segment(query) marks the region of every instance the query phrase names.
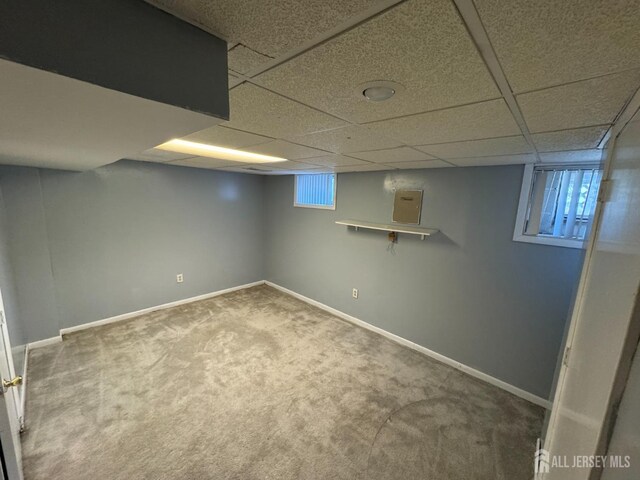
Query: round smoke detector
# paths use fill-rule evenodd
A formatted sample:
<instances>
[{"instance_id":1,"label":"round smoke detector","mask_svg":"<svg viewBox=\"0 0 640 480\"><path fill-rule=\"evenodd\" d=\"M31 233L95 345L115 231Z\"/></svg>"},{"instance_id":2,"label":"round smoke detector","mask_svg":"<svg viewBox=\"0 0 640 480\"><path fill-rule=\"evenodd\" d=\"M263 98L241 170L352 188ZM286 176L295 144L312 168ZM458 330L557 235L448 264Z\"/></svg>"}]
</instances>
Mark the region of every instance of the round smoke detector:
<instances>
[{"instance_id":1,"label":"round smoke detector","mask_svg":"<svg viewBox=\"0 0 640 480\"><path fill-rule=\"evenodd\" d=\"M359 85L357 88L357 92L358 96L372 102L380 102L388 100L403 90L403 86L397 83L390 81L372 81Z\"/></svg>"}]
</instances>

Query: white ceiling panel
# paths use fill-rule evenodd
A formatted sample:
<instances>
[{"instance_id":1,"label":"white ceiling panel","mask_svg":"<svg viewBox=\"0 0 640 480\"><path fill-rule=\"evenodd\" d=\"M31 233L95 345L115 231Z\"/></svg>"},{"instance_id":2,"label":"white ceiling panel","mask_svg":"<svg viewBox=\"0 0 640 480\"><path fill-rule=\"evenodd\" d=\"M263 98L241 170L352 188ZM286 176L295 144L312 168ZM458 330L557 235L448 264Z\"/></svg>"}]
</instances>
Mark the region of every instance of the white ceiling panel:
<instances>
[{"instance_id":1,"label":"white ceiling panel","mask_svg":"<svg viewBox=\"0 0 640 480\"><path fill-rule=\"evenodd\" d=\"M503 99L496 100L404 117L372 123L367 125L372 130L382 135L387 135L409 145L422 145L517 135L521 132Z\"/></svg>"},{"instance_id":2,"label":"white ceiling panel","mask_svg":"<svg viewBox=\"0 0 640 480\"><path fill-rule=\"evenodd\" d=\"M249 166L245 167L240 166L238 167L223 167L216 169L220 171L236 173L250 174L259 175L267 175L269 172L265 172L255 169Z\"/></svg>"},{"instance_id":3,"label":"white ceiling panel","mask_svg":"<svg viewBox=\"0 0 640 480\"><path fill-rule=\"evenodd\" d=\"M230 72L228 75L228 88L230 89L236 86L244 81L237 76Z\"/></svg>"},{"instance_id":4,"label":"white ceiling panel","mask_svg":"<svg viewBox=\"0 0 640 480\"><path fill-rule=\"evenodd\" d=\"M364 165L338 166L333 168L333 171L337 173L360 172L371 171L375 171L396 170L396 166L391 166L379 164L368 164Z\"/></svg>"},{"instance_id":5,"label":"white ceiling panel","mask_svg":"<svg viewBox=\"0 0 640 480\"><path fill-rule=\"evenodd\" d=\"M526 140L522 135L461 142L445 143L432 145L418 146L416 148L439 158L446 159L464 158L486 156L506 155L527 153L531 153L532 149Z\"/></svg>"},{"instance_id":6,"label":"white ceiling panel","mask_svg":"<svg viewBox=\"0 0 640 480\"><path fill-rule=\"evenodd\" d=\"M301 104L249 83L244 83L230 91L230 121L224 124L229 127L275 138L280 138L303 135L311 133L345 126L346 122Z\"/></svg>"},{"instance_id":7,"label":"white ceiling panel","mask_svg":"<svg viewBox=\"0 0 640 480\"><path fill-rule=\"evenodd\" d=\"M521 154L519 155L489 156L487 157L465 158L448 160L455 165L460 167L477 166L511 165L518 164L533 163L537 160L534 154Z\"/></svg>"},{"instance_id":8,"label":"white ceiling panel","mask_svg":"<svg viewBox=\"0 0 640 480\"><path fill-rule=\"evenodd\" d=\"M266 155L276 156L293 160L327 155L328 152L306 146L298 145L282 140L276 140L271 142L254 146L245 150Z\"/></svg>"},{"instance_id":9,"label":"white ceiling panel","mask_svg":"<svg viewBox=\"0 0 640 480\"><path fill-rule=\"evenodd\" d=\"M564 163L601 162L603 150L595 149L586 149L583 150L541 153L540 155L542 163Z\"/></svg>"},{"instance_id":10,"label":"white ceiling panel","mask_svg":"<svg viewBox=\"0 0 640 480\"><path fill-rule=\"evenodd\" d=\"M400 169L414 169L435 168L439 168L452 167L452 165L448 163L441 160L428 160L424 161L404 162L393 163L388 165Z\"/></svg>"},{"instance_id":11,"label":"white ceiling panel","mask_svg":"<svg viewBox=\"0 0 640 480\"><path fill-rule=\"evenodd\" d=\"M588 149L597 147L609 128L608 124L599 126L582 128L535 134L532 136L538 152L547 152L569 150Z\"/></svg>"},{"instance_id":12,"label":"white ceiling panel","mask_svg":"<svg viewBox=\"0 0 640 480\"><path fill-rule=\"evenodd\" d=\"M628 72L606 76L523 94L516 97L530 131L535 133L606 124L612 122L630 97L640 86L640 70L633 70Z\"/></svg>"},{"instance_id":13,"label":"white ceiling panel","mask_svg":"<svg viewBox=\"0 0 640 480\"><path fill-rule=\"evenodd\" d=\"M371 165L370 163L357 159L345 156L339 155L326 155L326 156L310 158L304 159L303 162L308 164L320 166L330 166L328 167L351 165Z\"/></svg>"},{"instance_id":14,"label":"white ceiling panel","mask_svg":"<svg viewBox=\"0 0 640 480\"><path fill-rule=\"evenodd\" d=\"M271 141L271 138L220 126L216 126L192 134L182 138L185 140L236 149L249 147L254 145L263 144Z\"/></svg>"},{"instance_id":15,"label":"white ceiling panel","mask_svg":"<svg viewBox=\"0 0 640 480\"><path fill-rule=\"evenodd\" d=\"M366 122L497 98L500 94L494 82L459 16L454 4L449 0L409 0L358 26L257 77L257 81L273 90L312 106L358 123ZM391 99L383 102L369 102L356 87L375 80L395 81L403 86Z\"/></svg>"},{"instance_id":16,"label":"white ceiling panel","mask_svg":"<svg viewBox=\"0 0 640 480\"><path fill-rule=\"evenodd\" d=\"M249 174L260 175L268 175L272 174L272 171L261 170L252 165L246 165L248 166L227 167L223 167L216 170L228 172ZM273 173L281 174L284 171L278 171Z\"/></svg>"},{"instance_id":17,"label":"white ceiling panel","mask_svg":"<svg viewBox=\"0 0 640 480\"><path fill-rule=\"evenodd\" d=\"M260 67L271 60L272 58L257 52L249 48L242 44L238 44L228 51L228 68L241 74L245 74L252 70Z\"/></svg>"},{"instance_id":18,"label":"white ceiling panel","mask_svg":"<svg viewBox=\"0 0 640 480\"><path fill-rule=\"evenodd\" d=\"M154 162L166 162L185 159L190 158L196 158L192 155L167 151L153 148L146 150L136 155L132 155L126 158L133 160L145 161Z\"/></svg>"},{"instance_id":19,"label":"white ceiling panel","mask_svg":"<svg viewBox=\"0 0 640 480\"><path fill-rule=\"evenodd\" d=\"M119 92L49 72L0 59L0 75L2 86L0 90L0 163L16 165L73 170L85 170L94 168L136 155L166 141L219 123L219 119L187 110Z\"/></svg>"},{"instance_id":20,"label":"white ceiling panel","mask_svg":"<svg viewBox=\"0 0 640 480\"><path fill-rule=\"evenodd\" d=\"M401 146L400 142L380 134L363 126L347 126L347 127L315 133L307 135L288 138L293 142L330 151L336 153L342 153L359 152L367 150L374 150Z\"/></svg>"},{"instance_id":21,"label":"white ceiling panel","mask_svg":"<svg viewBox=\"0 0 640 480\"><path fill-rule=\"evenodd\" d=\"M313 0L188 0L147 0L148 2L174 14L179 17L233 42L241 42L250 48L265 55L276 56L296 47L337 26L352 16L377 4L386 3L379 0L324 0L320 2Z\"/></svg>"},{"instance_id":22,"label":"white ceiling panel","mask_svg":"<svg viewBox=\"0 0 640 480\"><path fill-rule=\"evenodd\" d=\"M352 153L349 155L357 158L371 162L382 163L411 162L433 159L434 158L425 153L409 147L404 146L391 149L386 149L371 151Z\"/></svg>"},{"instance_id":23,"label":"white ceiling panel","mask_svg":"<svg viewBox=\"0 0 640 480\"><path fill-rule=\"evenodd\" d=\"M255 165L257 169L268 170L285 170L289 171L306 170L310 170L320 168L320 167L313 165L306 164L293 161L287 161L283 162L278 162L265 164L261 164Z\"/></svg>"},{"instance_id":24,"label":"white ceiling panel","mask_svg":"<svg viewBox=\"0 0 640 480\"><path fill-rule=\"evenodd\" d=\"M185 166L192 167L208 169L215 169L228 166L240 166L245 165L244 163L234 162L225 160L221 160L207 157L194 157L186 159L168 162L168 164L173 165Z\"/></svg>"},{"instance_id":25,"label":"white ceiling panel","mask_svg":"<svg viewBox=\"0 0 640 480\"><path fill-rule=\"evenodd\" d=\"M502 66L511 85L516 93L575 81L624 70L640 67L640 6L637 1L621 0L508 0L474 0L478 11Z\"/></svg>"},{"instance_id":26,"label":"white ceiling panel","mask_svg":"<svg viewBox=\"0 0 640 480\"><path fill-rule=\"evenodd\" d=\"M305 174L323 173L330 172L330 170L318 167L308 166L304 169L289 169L291 170L269 168L263 165L247 165L242 167L224 167L219 170L241 173L264 175L282 175Z\"/></svg>"}]
</instances>

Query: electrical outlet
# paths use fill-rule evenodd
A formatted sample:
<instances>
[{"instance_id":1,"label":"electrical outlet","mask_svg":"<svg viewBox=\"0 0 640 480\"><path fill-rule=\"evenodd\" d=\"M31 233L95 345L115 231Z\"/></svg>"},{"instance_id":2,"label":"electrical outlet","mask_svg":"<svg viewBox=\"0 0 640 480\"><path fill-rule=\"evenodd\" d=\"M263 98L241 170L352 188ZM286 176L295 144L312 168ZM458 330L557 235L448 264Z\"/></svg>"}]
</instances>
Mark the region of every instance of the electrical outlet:
<instances>
[{"instance_id":1,"label":"electrical outlet","mask_svg":"<svg viewBox=\"0 0 640 480\"><path fill-rule=\"evenodd\" d=\"M179 274L177 274L176 279L177 283L183 283L184 279L183 274L181 273Z\"/></svg>"},{"instance_id":2,"label":"electrical outlet","mask_svg":"<svg viewBox=\"0 0 640 480\"><path fill-rule=\"evenodd\" d=\"M358 289L354 288L353 288L352 292L352 296L354 299L358 299Z\"/></svg>"}]
</instances>

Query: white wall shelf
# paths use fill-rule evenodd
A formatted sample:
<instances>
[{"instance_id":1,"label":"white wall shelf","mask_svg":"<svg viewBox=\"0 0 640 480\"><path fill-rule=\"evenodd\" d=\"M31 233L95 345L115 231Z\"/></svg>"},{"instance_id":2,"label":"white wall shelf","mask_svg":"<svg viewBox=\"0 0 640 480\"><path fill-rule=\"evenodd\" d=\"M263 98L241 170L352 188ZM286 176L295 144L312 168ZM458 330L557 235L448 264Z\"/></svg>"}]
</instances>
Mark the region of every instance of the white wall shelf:
<instances>
[{"instance_id":1,"label":"white wall shelf","mask_svg":"<svg viewBox=\"0 0 640 480\"><path fill-rule=\"evenodd\" d=\"M419 235L422 240L440 231L438 229L417 227L395 224L397 225L389 224L385 224L350 219L346 220L335 221L336 224L345 225L350 227L354 227L356 231L361 228L371 230L377 230L389 232L401 233L415 235Z\"/></svg>"}]
</instances>

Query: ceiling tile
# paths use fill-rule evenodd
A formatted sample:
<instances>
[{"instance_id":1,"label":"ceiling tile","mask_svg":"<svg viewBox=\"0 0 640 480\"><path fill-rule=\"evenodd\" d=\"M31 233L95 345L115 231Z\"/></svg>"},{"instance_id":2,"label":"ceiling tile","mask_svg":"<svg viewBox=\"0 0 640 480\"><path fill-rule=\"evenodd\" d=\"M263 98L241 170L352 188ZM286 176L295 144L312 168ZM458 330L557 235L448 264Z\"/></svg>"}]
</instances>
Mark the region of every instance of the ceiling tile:
<instances>
[{"instance_id":1,"label":"ceiling tile","mask_svg":"<svg viewBox=\"0 0 640 480\"><path fill-rule=\"evenodd\" d=\"M230 104L231 120L224 125L237 129L277 138L302 135L345 126L346 122L293 101L264 89L248 83L244 83L230 91Z\"/></svg>"},{"instance_id":2,"label":"ceiling tile","mask_svg":"<svg viewBox=\"0 0 640 480\"><path fill-rule=\"evenodd\" d=\"M465 27L453 3L449 0L409 0L358 26L257 77L258 82L285 95L322 110L359 123L377 120L496 98L500 96L499 92ZM403 85L391 99L383 102L370 102L365 99L358 87L374 80L389 80Z\"/></svg>"},{"instance_id":3,"label":"ceiling tile","mask_svg":"<svg viewBox=\"0 0 640 480\"><path fill-rule=\"evenodd\" d=\"M324 0L320 2L312 0L217 0L213 2L209 0L146 0L150 3L221 36L229 41L243 43L252 49L267 55L276 56L296 47L337 26L353 15L384 2L380 0Z\"/></svg>"},{"instance_id":4,"label":"ceiling tile","mask_svg":"<svg viewBox=\"0 0 640 480\"><path fill-rule=\"evenodd\" d=\"M389 164L389 163L418 161L432 159L432 157L423 152L404 146L399 148L377 150L364 152L350 153L351 156L364 160L372 162Z\"/></svg>"},{"instance_id":5,"label":"ceiling tile","mask_svg":"<svg viewBox=\"0 0 640 480\"><path fill-rule=\"evenodd\" d=\"M540 158L543 163L563 163L600 162L604 150L596 149L586 149L583 150L541 153Z\"/></svg>"},{"instance_id":6,"label":"ceiling tile","mask_svg":"<svg viewBox=\"0 0 640 480\"><path fill-rule=\"evenodd\" d=\"M371 165L370 163L357 159L345 156L339 155L326 155L326 156L310 158L304 159L303 162L308 164L320 166L328 166L333 167L333 166L356 165Z\"/></svg>"},{"instance_id":7,"label":"ceiling tile","mask_svg":"<svg viewBox=\"0 0 640 480\"><path fill-rule=\"evenodd\" d=\"M338 173L357 172L372 171L395 170L395 166L391 166L379 164L367 164L365 165L339 166L333 168L334 172Z\"/></svg>"},{"instance_id":8,"label":"ceiling tile","mask_svg":"<svg viewBox=\"0 0 640 480\"><path fill-rule=\"evenodd\" d=\"M301 174L310 173L308 174L330 172L330 170L323 169L318 167L306 166L310 168L300 169L276 169L258 165L247 165L242 167L224 167L220 170L242 173L265 175L278 175Z\"/></svg>"},{"instance_id":9,"label":"ceiling tile","mask_svg":"<svg viewBox=\"0 0 640 480\"><path fill-rule=\"evenodd\" d=\"M274 163L254 165L258 168L264 170L288 170L292 171L297 170L310 170L319 168L318 166L302 163L291 161L287 161L283 162L278 162Z\"/></svg>"},{"instance_id":10,"label":"ceiling tile","mask_svg":"<svg viewBox=\"0 0 640 480\"><path fill-rule=\"evenodd\" d=\"M410 145L421 145L517 135L521 133L506 104L502 99L496 100L404 117L372 123L367 125L370 129L383 135L387 135Z\"/></svg>"},{"instance_id":11,"label":"ceiling tile","mask_svg":"<svg viewBox=\"0 0 640 480\"><path fill-rule=\"evenodd\" d=\"M445 143L432 145L418 146L416 148L439 158L448 159L487 156L506 155L526 153L531 153L533 150L521 134L516 136L494 138L461 142Z\"/></svg>"},{"instance_id":12,"label":"ceiling tile","mask_svg":"<svg viewBox=\"0 0 640 480\"><path fill-rule=\"evenodd\" d=\"M619 0L544 0L540 1L522 0L475 0L475 4L502 66L511 85L516 93L584 79L633 68L640 67L640 7L637 1Z\"/></svg>"},{"instance_id":13,"label":"ceiling tile","mask_svg":"<svg viewBox=\"0 0 640 480\"><path fill-rule=\"evenodd\" d=\"M292 160L323 156L329 152L287 142L283 140L276 140L271 142L251 147L249 150L252 152L267 155L282 157Z\"/></svg>"},{"instance_id":14,"label":"ceiling tile","mask_svg":"<svg viewBox=\"0 0 640 480\"><path fill-rule=\"evenodd\" d=\"M533 163L537 160L534 154L521 154L519 155L514 155L494 156L467 158L453 159L449 161L457 166L463 167L472 166L482 166L507 165Z\"/></svg>"},{"instance_id":15,"label":"ceiling tile","mask_svg":"<svg viewBox=\"0 0 640 480\"><path fill-rule=\"evenodd\" d=\"M248 175L270 175L270 172L264 172L261 170L256 170L251 167L224 167L217 169L222 172L245 173Z\"/></svg>"},{"instance_id":16,"label":"ceiling tile","mask_svg":"<svg viewBox=\"0 0 640 480\"><path fill-rule=\"evenodd\" d=\"M546 152L568 150L588 149L597 147L609 128L608 124L599 126L543 133L534 134L533 139L537 149L540 152Z\"/></svg>"},{"instance_id":17,"label":"ceiling tile","mask_svg":"<svg viewBox=\"0 0 640 480\"><path fill-rule=\"evenodd\" d=\"M628 72L606 76L519 95L517 99L527 124L532 133L567 129L611 123L631 96L640 87L640 69Z\"/></svg>"},{"instance_id":18,"label":"ceiling tile","mask_svg":"<svg viewBox=\"0 0 640 480\"><path fill-rule=\"evenodd\" d=\"M273 140L268 137L253 134L220 126L216 126L189 135L181 138L188 141L204 143L229 148L243 148L258 144L262 144Z\"/></svg>"},{"instance_id":19,"label":"ceiling tile","mask_svg":"<svg viewBox=\"0 0 640 480\"><path fill-rule=\"evenodd\" d=\"M401 169L412 169L435 168L439 168L452 167L452 165L446 162L439 160L425 160L427 161L407 162L400 162L389 164L391 166Z\"/></svg>"},{"instance_id":20,"label":"ceiling tile","mask_svg":"<svg viewBox=\"0 0 640 480\"><path fill-rule=\"evenodd\" d=\"M245 165L244 163L234 162L225 160L221 160L207 157L194 157L187 159L174 161L170 162L171 165L175 165L211 169L215 169L228 166L238 166Z\"/></svg>"},{"instance_id":21,"label":"ceiling tile","mask_svg":"<svg viewBox=\"0 0 640 480\"><path fill-rule=\"evenodd\" d=\"M241 44L238 44L228 52L228 68L241 74L245 74L269 62L272 58L257 52Z\"/></svg>"},{"instance_id":22,"label":"ceiling tile","mask_svg":"<svg viewBox=\"0 0 640 480\"><path fill-rule=\"evenodd\" d=\"M401 146L401 143L388 137L379 134L363 126L347 126L347 127L296 137L289 137L293 142L326 150L337 153L342 153L359 152L367 150L373 150Z\"/></svg>"},{"instance_id":23,"label":"ceiling tile","mask_svg":"<svg viewBox=\"0 0 640 480\"><path fill-rule=\"evenodd\" d=\"M232 72L228 73L228 85L229 89L230 89L243 82L241 81L244 81L232 73L230 73Z\"/></svg>"},{"instance_id":24,"label":"ceiling tile","mask_svg":"<svg viewBox=\"0 0 640 480\"><path fill-rule=\"evenodd\" d=\"M193 155L167 151L158 149L149 149L144 151L139 154L133 156L129 156L128 159L134 160L156 162L166 162L176 160L184 159L193 157Z\"/></svg>"}]
</instances>

